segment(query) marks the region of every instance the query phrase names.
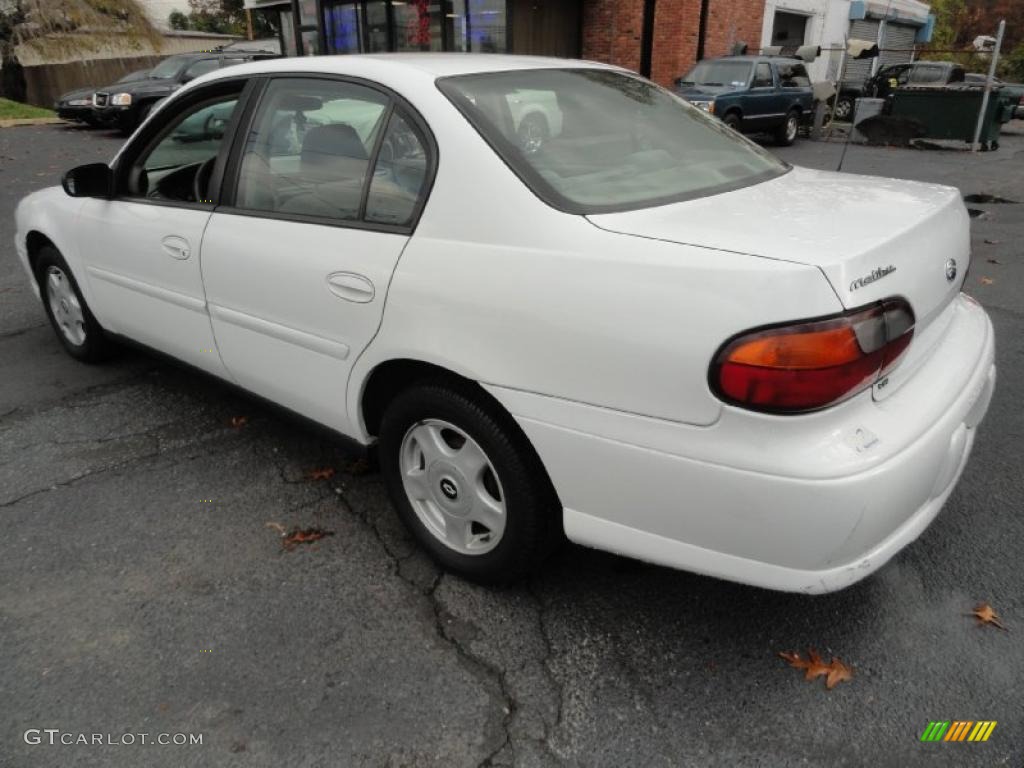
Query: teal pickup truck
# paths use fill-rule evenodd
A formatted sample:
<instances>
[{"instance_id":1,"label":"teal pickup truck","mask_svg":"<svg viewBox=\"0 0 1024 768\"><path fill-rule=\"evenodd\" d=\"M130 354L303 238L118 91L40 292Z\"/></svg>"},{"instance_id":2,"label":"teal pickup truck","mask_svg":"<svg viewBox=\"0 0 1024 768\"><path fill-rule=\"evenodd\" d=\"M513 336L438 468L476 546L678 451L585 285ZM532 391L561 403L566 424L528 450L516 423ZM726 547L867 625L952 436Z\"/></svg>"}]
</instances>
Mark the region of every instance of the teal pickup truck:
<instances>
[{"instance_id":1,"label":"teal pickup truck","mask_svg":"<svg viewBox=\"0 0 1024 768\"><path fill-rule=\"evenodd\" d=\"M772 133L779 144L791 145L797 137L801 123L812 115L814 98L810 79L803 61L793 58L773 56L731 56L701 61L688 73L675 81L676 93L696 106L718 117L733 129L747 133Z\"/></svg>"}]
</instances>

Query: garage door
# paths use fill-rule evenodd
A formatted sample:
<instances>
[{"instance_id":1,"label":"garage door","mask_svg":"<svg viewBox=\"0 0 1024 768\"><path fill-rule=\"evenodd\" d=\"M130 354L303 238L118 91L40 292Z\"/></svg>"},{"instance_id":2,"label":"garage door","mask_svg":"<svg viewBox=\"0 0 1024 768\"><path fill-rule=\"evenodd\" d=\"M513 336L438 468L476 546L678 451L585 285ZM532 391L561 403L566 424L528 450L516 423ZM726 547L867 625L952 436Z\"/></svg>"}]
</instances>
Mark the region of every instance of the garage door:
<instances>
[{"instance_id":1,"label":"garage door","mask_svg":"<svg viewBox=\"0 0 1024 768\"><path fill-rule=\"evenodd\" d=\"M916 27L893 23L888 23L885 29L884 40L880 56L880 66L884 66L911 62L916 34Z\"/></svg>"},{"instance_id":2,"label":"garage door","mask_svg":"<svg viewBox=\"0 0 1024 768\"><path fill-rule=\"evenodd\" d=\"M847 59L846 73L842 81L859 86L871 75L872 59L855 60ZM878 20L853 20L850 25L849 38L871 41L877 41L879 25Z\"/></svg>"}]
</instances>

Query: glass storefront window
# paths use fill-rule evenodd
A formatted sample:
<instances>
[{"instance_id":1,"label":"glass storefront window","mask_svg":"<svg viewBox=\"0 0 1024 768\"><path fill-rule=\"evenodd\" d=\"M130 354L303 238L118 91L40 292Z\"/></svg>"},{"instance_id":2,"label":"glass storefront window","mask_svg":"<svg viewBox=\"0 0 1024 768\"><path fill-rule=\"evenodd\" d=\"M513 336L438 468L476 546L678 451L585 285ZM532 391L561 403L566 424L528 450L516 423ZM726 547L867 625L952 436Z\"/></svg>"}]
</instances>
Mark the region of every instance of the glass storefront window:
<instances>
[{"instance_id":1,"label":"glass storefront window","mask_svg":"<svg viewBox=\"0 0 1024 768\"><path fill-rule=\"evenodd\" d=\"M389 42L389 33L387 19L387 3L382 0L371 0L365 4L367 39L367 52L386 52L390 49Z\"/></svg>"},{"instance_id":2,"label":"glass storefront window","mask_svg":"<svg viewBox=\"0 0 1024 768\"><path fill-rule=\"evenodd\" d=\"M332 54L357 53L362 49L362 25L359 4L352 2L324 4L324 13L325 35L327 43L327 52Z\"/></svg>"},{"instance_id":3,"label":"glass storefront window","mask_svg":"<svg viewBox=\"0 0 1024 768\"><path fill-rule=\"evenodd\" d=\"M300 29L303 48L303 54L307 56L317 55L323 52L319 48L319 35L317 27Z\"/></svg>"},{"instance_id":4,"label":"glass storefront window","mask_svg":"<svg viewBox=\"0 0 1024 768\"><path fill-rule=\"evenodd\" d=\"M317 23L316 8L316 0L299 0L298 4L299 8L299 15L300 27L309 25L314 27Z\"/></svg>"},{"instance_id":5,"label":"glass storefront window","mask_svg":"<svg viewBox=\"0 0 1024 768\"><path fill-rule=\"evenodd\" d=\"M506 30L506 0L452 0L447 18L449 25L449 49L457 51L488 52L503 52L507 51Z\"/></svg>"},{"instance_id":6,"label":"glass storefront window","mask_svg":"<svg viewBox=\"0 0 1024 768\"><path fill-rule=\"evenodd\" d=\"M281 33L283 43L282 52L285 56L297 56L295 37L293 14L291 10L282 8L279 14Z\"/></svg>"},{"instance_id":7,"label":"glass storefront window","mask_svg":"<svg viewBox=\"0 0 1024 768\"><path fill-rule=\"evenodd\" d=\"M392 1L395 29L395 51L439 51L443 49L441 30L441 11L440 2L430 2L430 0L408 0L404 2Z\"/></svg>"}]
</instances>

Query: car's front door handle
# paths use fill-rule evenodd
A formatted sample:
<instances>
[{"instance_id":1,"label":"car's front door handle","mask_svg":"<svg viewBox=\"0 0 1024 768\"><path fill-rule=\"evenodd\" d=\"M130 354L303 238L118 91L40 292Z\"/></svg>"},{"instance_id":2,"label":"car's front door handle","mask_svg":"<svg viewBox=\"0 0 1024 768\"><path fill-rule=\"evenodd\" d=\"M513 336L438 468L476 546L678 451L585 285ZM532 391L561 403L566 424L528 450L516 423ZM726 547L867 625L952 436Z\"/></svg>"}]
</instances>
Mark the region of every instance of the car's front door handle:
<instances>
[{"instance_id":1,"label":"car's front door handle","mask_svg":"<svg viewBox=\"0 0 1024 768\"><path fill-rule=\"evenodd\" d=\"M190 247L188 242L182 237L170 235L163 238L162 243L162 248L165 254L179 260L185 260L189 258L190 254Z\"/></svg>"},{"instance_id":2,"label":"car's front door handle","mask_svg":"<svg viewBox=\"0 0 1024 768\"><path fill-rule=\"evenodd\" d=\"M358 303L367 303L373 300L375 292L372 282L364 276L348 272L336 272L327 276L328 289L337 296L346 300Z\"/></svg>"}]
</instances>

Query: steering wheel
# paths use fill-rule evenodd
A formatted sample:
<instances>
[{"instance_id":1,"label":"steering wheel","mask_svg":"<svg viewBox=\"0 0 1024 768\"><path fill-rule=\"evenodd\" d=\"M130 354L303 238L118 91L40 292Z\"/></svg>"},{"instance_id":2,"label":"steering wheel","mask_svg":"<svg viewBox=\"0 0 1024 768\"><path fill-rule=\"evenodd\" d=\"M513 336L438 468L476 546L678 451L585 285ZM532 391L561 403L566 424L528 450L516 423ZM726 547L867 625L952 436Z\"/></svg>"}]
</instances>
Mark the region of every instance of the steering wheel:
<instances>
[{"instance_id":1,"label":"steering wheel","mask_svg":"<svg viewBox=\"0 0 1024 768\"><path fill-rule=\"evenodd\" d=\"M204 202L204 194L208 185L216 158L216 154L201 163L197 169L193 181L193 195L196 202Z\"/></svg>"}]
</instances>

